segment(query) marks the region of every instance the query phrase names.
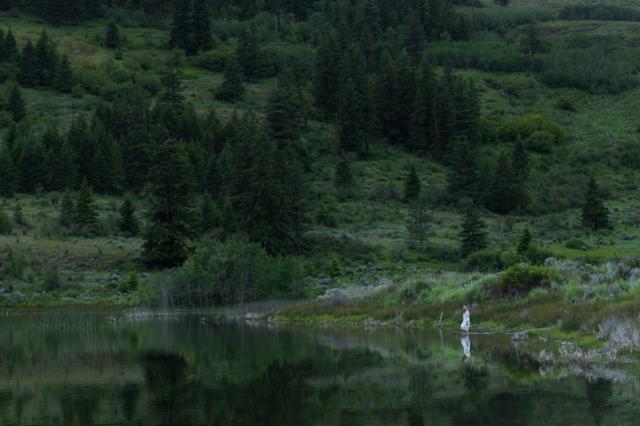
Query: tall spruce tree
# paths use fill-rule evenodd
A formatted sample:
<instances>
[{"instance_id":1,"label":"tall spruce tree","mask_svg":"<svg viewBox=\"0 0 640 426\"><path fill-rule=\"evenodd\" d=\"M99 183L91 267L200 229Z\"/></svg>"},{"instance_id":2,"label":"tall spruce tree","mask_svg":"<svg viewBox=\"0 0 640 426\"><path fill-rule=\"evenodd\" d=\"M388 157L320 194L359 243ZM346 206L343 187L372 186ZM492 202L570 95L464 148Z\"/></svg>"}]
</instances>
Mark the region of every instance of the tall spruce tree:
<instances>
[{"instance_id":1,"label":"tall spruce tree","mask_svg":"<svg viewBox=\"0 0 640 426\"><path fill-rule=\"evenodd\" d=\"M254 29L248 29L241 32L238 41L238 45L236 51L236 55L237 61L245 77L249 80L253 80L260 75L261 62L260 51L257 38Z\"/></svg>"},{"instance_id":2,"label":"tall spruce tree","mask_svg":"<svg viewBox=\"0 0 640 426\"><path fill-rule=\"evenodd\" d=\"M405 180L404 198L405 202L409 202L417 200L420 196L421 192L421 183L418 175L415 168L415 165L412 164L410 171Z\"/></svg>"},{"instance_id":3,"label":"tall spruce tree","mask_svg":"<svg viewBox=\"0 0 640 426\"><path fill-rule=\"evenodd\" d=\"M74 223L82 232L89 233L95 233L97 230L98 214L96 208L92 190L86 179L84 179L76 196L76 199L74 207Z\"/></svg>"},{"instance_id":4,"label":"tall spruce tree","mask_svg":"<svg viewBox=\"0 0 640 426\"><path fill-rule=\"evenodd\" d=\"M245 91L242 76L242 72L236 60L232 59L226 64L225 73L225 79L222 84L217 90L215 95L217 99L229 102L235 102L243 98Z\"/></svg>"},{"instance_id":5,"label":"tall spruce tree","mask_svg":"<svg viewBox=\"0 0 640 426\"><path fill-rule=\"evenodd\" d=\"M334 186L340 191L344 193L348 193L353 187L354 183L354 179L353 174L348 156L343 155L339 157L336 163L334 175Z\"/></svg>"},{"instance_id":6,"label":"tall spruce tree","mask_svg":"<svg viewBox=\"0 0 640 426\"><path fill-rule=\"evenodd\" d=\"M120 34L118 26L114 22L110 22L107 27L105 38L105 47L112 49L116 49L120 47L121 43Z\"/></svg>"},{"instance_id":7,"label":"tall spruce tree","mask_svg":"<svg viewBox=\"0 0 640 426\"><path fill-rule=\"evenodd\" d=\"M213 42L210 23L210 15L206 0L194 0L192 25L194 50L197 52L205 52L211 50L213 46Z\"/></svg>"},{"instance_id":8,"label":"tall spruce tree","mask_svg":"<svg viewBox=\"0 0 640 426\"><path fill-rule=\"evenodd\" d=\"M199 224L199 231L203 233L209 232L216 228L218 224L216 208L212 198L208 193L205 193L201 199L199 209L199 216L198 220Z\"/></svg>"},{"instance_id":9,"label":"tall spruce tree","mask_svg":"<svg viewBox=\"0 0 640 426\"><path fill-rule=\"evenodd\" d=\"M19 58L19 54L17 44L14 36L11 30L9 30L6 35L3 45L4 49L4 58L6 62L15 62Z\"/></svg>"},{"instance_id":10,"label":"tall spruce tree","mask_svg":"<svg viewBox=\"0 0 640 426\"><path fill-rule=\"evenodd\" d=\"M18 68L18 79L21 85L25 87L34 87L38 85L40 80L40 69L35 48L31 40L28 40L22 51Z\"/></svg>"},{"instance_id":11,"label":"tall spruce tree","mask_svg":"<svg viewBox=\"0 0 640 426\"><path fill-rule=\"evenodd\" d=\"M271 136L278 144L280 148L297 141L300 137L302 133L304 125L303 108L299 99L292 85L284 79L279 79L275 89L272 91L267 109L267 119L269 126Z\"/></svg>"},{"instance_id":12,"label":"tall spruce tree","mask_svg":"<svg viewBox=\"0 0 640 426\"><path fill-rule=\"evenodd\" d=\"M448 189L450 193L461 196L465 196L477 201L479 199L478 182L479 175L477 167L475 153L467 139L461 139L455 144L451 159L451 169L448 178Z\"/></svg>"},{"instance_id":13,"label":"tall spruce tree","mask_svg":"<svg viewBox=\"0 0 640 426\"><path fill-rule=\"evenodd\" d=\"M593 230L598 230L608 228L610 227L609 212L604 203L597 183L594 177L592 176L589 181L588 188L586 193L582 210L582 223L584 227Z\"/></svg>"},{"instance_id":14,"label":"tall spruce tree","mask_svg":"<svg viewBox=\"0 0 640 426\"><path fill-rule=\"evenodd\" d=\"M191 31L191 0L176 0L172 25L169 43L169 47L182 49L189 53L193 51Z\"/></svg>"},{"instance_id":15,"label":"tall spruce tree","mask_svg":"<svg viewBox=\"0 0 640 426\"><path fill-rule=\"evenodd\" d=\"M517 248L517 253L521 255L525 255L529 250L532 242L532 236L528 227L526 227L520 237Z\"/></svg>"},{"instance_id":16,"label":"tall spruce tree","mask_svg":"<svg viewBox=\"0 0 640 426\"><path fill-rule=\"evenodd\" d=\"M15 190L15 172L12 155L10 151L7 147L3 147L0 151L0 197L8 198L13 197Z\"/></svg>"},{"instance_id":17,"label":"tall spruce tree","mask_svg":"<svg viewBox=\"0 0 640 426\"><path fill-rule=\"evenodd\" d=\"M410 125L411 148L415 151L420 152L425 152L434 147L434 143L437 129L436 112L436 99L437 81L432 68L425 60L420 67L418 76L416 82L416 93Z\"/></svg>"},{"instance_id":18,"label":"tall spruce tree","mask_svg":"<svg viewBox=\"0 0 640 426\"><path fill-rule=\"evenodd\" d=\"M506 155L504 153L499 156L496 164L492 181L489 190L487 201L487 207L492 211L496 213L503 214L511 213L517 206L517 187L512 170Z\"/></svg>"},{"instance_id":19,"label":"tall spruce tree","mask_svg":"<svg viewBox=\"0 0 640 426\"><path fill-rule=\"evenodd\" d=\"M339 88L337 82L339 81L340 47L334 34L332 34L324 40L318 49L316 57L316 71L314 88L316 104L323 113L326 118L332 118L337 111Z\"/></svg>"},{"instance_id":20,"label":"tall spruce tree","mask_svg":"<svg viewBox=\"0 0 640 426\"><path fill-rule=\"evenodd\" d=\"M137 220L135 207L132 202L130 197L127 196L120 210L120 215L118 223L119 230L125 235L130 236L134 236L138 234L139 230L139 225Z\"/></svg>"},{"instance_id":21,"label":"tall spruce tree","mask_svg":"<svg viewBox=\"0 0 640 426\"><path fill-rule=\"evenodd\" d=\"M145 237L143 259L150 268L168 268L180 266L188 256L190 242L193 235L191 226L192 218L191 199L194 185L190 179L190 166L183 146L179 142L168 140L161 143L157 150L150 176L151 191L153 198L150 211L149 224Z\"/></svg>"},{"instance_id":22,"label":"tall spruce tree","mask_svg":"<svg viewBox=\"0 0 640 426\"><path fill-rule=\"evenodd\" d=\"M71 93L74 83L74 78L73 73L70 62L68 57L65 53L61 58L56 68L52 83L53 88L61 92L66 93Z\"/></svg>"},{"instance_id":23,"label":"tall spruce tree","mask_svg":"<svg viewBox=\"0 0 640 426\"><path fill-rule=\"evenodd\" d=\"M487 241L486 226L475 208L470 206L466 210L460 233L461 245L461 253L463 257L483 249L487 247Z\"/></svg>"},{"instance_id":24,"label":"tall spruce tree","mask_svg":"<svg viewBox=\"0 0 640 426\"><path fill-rule=\"evenodd\" d=\"M25 118L26 114L25 102L20 88L17 84L13 84L9 91L9 97L7 103L7 109L11 114L13 120L17 123L21 121Z\"/></svg>"}]
</instances>

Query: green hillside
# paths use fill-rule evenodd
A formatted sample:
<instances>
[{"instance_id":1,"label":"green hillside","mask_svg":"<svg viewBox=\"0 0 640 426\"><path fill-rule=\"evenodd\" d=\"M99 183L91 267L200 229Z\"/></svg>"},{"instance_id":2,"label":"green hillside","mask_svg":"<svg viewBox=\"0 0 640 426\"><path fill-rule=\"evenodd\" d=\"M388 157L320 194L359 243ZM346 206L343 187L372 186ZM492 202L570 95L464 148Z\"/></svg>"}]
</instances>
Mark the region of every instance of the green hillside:
<instances>
[{"instance_id":1,"label":"green hillside","mask_svg":"<svg viewBox=\"0 0 640 426\"><path fill-rule=\"evenodd\" d=\"M621 1L593 8L567 10L567 2L515 0L505 7L486 1L478 8L436 0L425 3L434 11L422 13L407 1L366 0L350 3L304 2L300 10L288 4L278 13L271 2L225 2L210 6L211 47L196 53L170 44L180 16L171 7L159 15L119 2L73 16L54 16L27 1L1 13L0 120L4 135L1 162L0 303L11 306L49 304L204 305L278 298L312 298L334 287L361 293L386 282L387 302L374 293L371 305L426 304L492 299L503 271L521 263L544 270L542 278L522 290L524 297L538 285L536 296L589 303L635 293L635 281L624 275L593 290L561 266L542 266L549 257L559 259L564 266L624 261L631 270L640 247L638 188L640 160L640 30L633 2ZM611 227L600 228L582 219L590 178L596 181L595 203L604 202ZM486 224L486 241L464 253L461 232L470 209ZM85 178L94 193L96 216L85 223L78 212L79 189ZM139 232L125 232L120 224L125 195L134 203ZM408 200L404 185L414 167L421 185L419 200ZM233 102L219 93L234 77L245 90ZM105 34L110 23L118 25L119 47L108 48ZM11 105L18 84L27 116L21 120ZM17 42L18 56L6 54L9 30ZM526 168L515 169L517 147L526 155ZM518 251L525 227L530 231L532 243ZM29 40L35 47L35 63L26 61ZM65 76L60 65L67 54L72 72ZM440 270L457 274L449 281L437 279ZM41 61L54 56L52 71ZM65 214L64 199L72 206Z\"/></svg>"}]
</instances>

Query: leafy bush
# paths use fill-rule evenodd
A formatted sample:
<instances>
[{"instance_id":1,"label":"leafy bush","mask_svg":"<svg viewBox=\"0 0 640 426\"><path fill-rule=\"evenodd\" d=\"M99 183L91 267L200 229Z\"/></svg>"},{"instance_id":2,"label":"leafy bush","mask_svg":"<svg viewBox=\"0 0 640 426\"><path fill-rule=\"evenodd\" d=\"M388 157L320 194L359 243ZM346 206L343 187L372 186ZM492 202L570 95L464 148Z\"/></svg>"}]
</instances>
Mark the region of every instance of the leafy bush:
<instances>
[{"instance_id":1,"label":"leafy bush","mask_svg":"<svg viewBox=\"0 0 640 426\"><path fill-rule=\"evenodd\" d=\"M566 96L566 95L558 98L557 103L557 107L562 110L571 112L575 112L577 108L576 107L576 101L575 97L571 96Z\"/></svg>"},{"instance_id":2,"label":"leafy bush","mask_svg":"<svg viewBox=\"0 0 640 426\"><path fill-rule=\"evenodd\" d=\"M271 297L301 297L301 289L295 287L298 277L298 266L289 258L269 256L263 248L258 245L235 240L223 241L205 240L198 247L193 255L176 274L169 299L175 305L199 306L218 304L246 303Z\"/></svg>"},{"instance_id":3,"label":"leafy bush","mask_svg":"<svg viewBox=\"0 0 640 426\"><path fill-rule=\"evenodd\" d=\"M507 266L503 257L503 252L487 249L486 249L471 254L466 259L466 264L465 266L468 271L487 272L495 272L503 270Z\"/></svg>"},{"instance_id":4,"label":"leafy bush","mask_svg":"<svg viewBox=\"0 0 640 426\"><path fill-rule=\"evenodd\" d=\"M549 288L552 282L557 276L556 271L542 266L535 266L523 264L519 264L509 267L491 286L490 291L493 297L511 297L526 296L535 288Z\"/></svg>"},{"instance_id":5,"label":"leafy bush","mask_svg":"<svg viewBox=\"0 0 640 426\"><path fill-rule=\"evenodd\" d=\"M217 49L212 51L201 54L194 61L195 65L211 71L221 73L225 71L228 64L235 54L233 50L229 49Z\"/></svg>"},{"instance_id":6,"label":"leafy bush","mask_svg":"<svg viewBox=\"0 0 640 426\"><path fill-rule=\"evenodd\" d=\"M578 239L571 239L565 243L565 248L578 250L585 251L589 250L590 247L584 242Z\"/></svg>"},{"instance_id":7,"label":"leafy bush","mask_svg":"<svg viewBox=\"0 0 640 426\"><path fill-rule=\"evenodd\" d=\"M524 140L524 144L527 149L533 151L540 153L550 153L555 145L556 139L553 134L546 131L536 131Z\"/></svg>"},{"instance_id":8,"label":"leafy bush","mask_svg":"<svg viewBox=\"0 0 640 426\"><path fill-rule=\"evenodd\" d=\"M546 132L545 137L549 137L546 134L550 135L554 144L563 142L565 136L563 128L555 122L539 114L528 114L523 116L506 119L503 123L498 133L498 138L503 141L514 141L520 139L525 141L536 132Z\"/></svg>"}]
</instances>

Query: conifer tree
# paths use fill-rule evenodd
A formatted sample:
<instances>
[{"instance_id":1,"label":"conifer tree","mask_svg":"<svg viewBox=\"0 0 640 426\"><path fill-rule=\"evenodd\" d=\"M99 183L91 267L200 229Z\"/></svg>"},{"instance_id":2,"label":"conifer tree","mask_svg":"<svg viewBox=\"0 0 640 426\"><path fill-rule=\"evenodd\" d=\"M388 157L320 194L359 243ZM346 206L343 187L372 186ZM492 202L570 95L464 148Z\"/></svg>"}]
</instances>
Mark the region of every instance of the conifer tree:
<instances>
[{"instance_id":1,"label":"conifer tree","mask_svg":"<svg viewBox=\"0 0 640 426\"><path fill-rule=\"evenodd\" d=\"M588 188L586 193L582 211L582 223L584 227L593 230L598 230L608 228L610 227L609 216L609 212L604 203L597 183L594 177L592 176L589 181Z\"/></svg>"},{"instance_id":2,"label":"conifer tree","mask_svg":"<svg viewBox=\"0 0 640 426\"><path fill-rule=\"evenodd\" d=\"M245 77L249 80L255 79L260 73L260 51L254 29L249 29L240 33L236 54L237 61Z\"/></svg>"},{"instance_id":3,"label":"conifer tree","mask_svg":"<svg viewBox=\"0 0 640 426\"><path fill-rule=\"evenodd\" d=\"M420 18L420 15L415 13L410 15L411 16L407 32L406 40L407 52L414 62L414 63L418 63L421 58L425 40L424 27Z\"/></svg>"},{"instance_id":4,"label":"conifer tree","mask_svg":"<svg viewBox=\"0 0 640 426\"><path fill-rule=\"evenodd\" d=\"M180 266L187 257L189 250L189 243L192 236L191 223L191 196L193 188L189 178L190 168L183 146L174 141L168 140L161 143L157 150L150 176L151 191L153 198L150 211L149 226L146 232L143 257L147 265L152 268L168 268Z\"/></svg>"},{"instance_id":5,"label":"conifer tree","mask_svg":"<svg viewBox=\"0 0 640 426\"><path fill-rule=\"evenodd\" d=\"M437 82L432 68L427 62L423 62L420 68L416 83L416 93L410 125L411 148L415 151L420 152L426 152L433 147L436 129L436 90Z\"/></svg>"},{"instance_id":6,"label":"conifer tree","mask_svg":"<svg viewBox=\"0 0 640 426\"><path fill-rule=\"evenodd\" d=\"M517 248L517 253L521 255L522 255L526 254L529 250L531 245L532 240L532 236L530 232L528 227L526 227L520 237Z\"/></svg>"},{"instance_id":7,"label":"conifer tree","mask_svg":"<svg viewBox=\"0 0 640 426\"><path fill-rule=\"evenodd\" d=\"M24 212L21 204L17 203L14 208L13 217L14 222L18 225L24 227L28 227L28 222L24 214Z\"/></svg>"},{"instance_id":8,"label":"conifer tree","mask_svg":"<svg viewBox=\"0 0 640 426\"><path fill-rule=\"evenodd\" d=\"M52 84L54 89L64 93L70 93L73 87L74 82L74 78L70 62L68 57L65 53L61 58L58 65L55 70L55 72Z\"/></svg>"},{"instance_id":9,"label":"conifer tree","mask_svg":"<svg viewBox=\"0 0 640 426\"><path fill-rule=\"evenodd\" d=\"M9 30L6 35L3 45L4 49L4 56L5 61L10 62L14 62L18 59L19 55L17 44L14 36L11 30Z\"/></svg>"},{"instance_id":10,"label":"conifer tree","mask_svg":"<svg viewBox=\"0 0 640 426\"><path fill-rule=\"evenodd\" d=\"M295 142L300 138L304 125L304 119L302 115L303 108L291 84L282 79L279 80L270 97L267 112L267 118L272 138L278 143L279 147Z\"/></svg>"},{"instance_id":11,"label":"conifer tree","mask_svg":"<svg viewBox=\"0 0 640 426\"><path fill-rule=\"evenodd\" d=\"M173 20L169 42L169 46L173 48L183 49L191 54L192 50L191 23L191 0L175 0L175 6Z\"/></svg>"},{"instance_id":12,"label":"conifer tree","mask_svg":"<svg viewBox=\"0 0 640 426\"><path fill-rule=\"evenodd\" d=\"M404 202L414 201L420 198L420 193L422 190L422 185L418 176L415 165L412 164L409 173L405 179L404 184Z\"/></svg>"},{"instance_id":13,"label":"conifer tree","mask_svg":"<svg viewBox=\"0 0 640 426\"><path fill-rule=\"evenodd\" d=\"M206 0L194 0L193 15L193 22L192 26L193 32L193 38L194 50L197 52L205 52L211 50L213 46L213 41L211 33L210 19L210 15Z\"/></svg>"},{"instance_id":14,"label":"conifer tree","mask_svg":"<svg viewBox=\"0 0 640 426\"><path fill-rule=\"evenodd\" d=\"M20 60L18 74L18 79L21 85L25 87L34 87L38 85L40 80L40 70L35 48L29 39L27 43L24 47L20 56Z\"/></svg>"},{"instance_id":15,"label":"conifer tree","mask_svg":"<svg viewBox=\"0 0 640 426\"><path fill-rule=\"evenodd\" d=\"M501 154L498 159L489 191L487 203L488 208L495 213L504 214L512 212L517 206L517 201L516 183L513 175L512 170L506 155Z\"/></svg>"},{"instance_id":16,"label":"conifer tree","mask_svg":"<svg viewBox=\"0 0 640 426\"><path fill-rule=\"evenodd\" d=\"M223 101L231 102L235 102L239 100L244 96L245 90L242 78L242 72L236 60L232 59L226 64L225 75L225 79L216 92L216 98Z\"/></svg>"},{"instance_id":17,"label":"conifer tree","mask_svg":"<svg viewBox=\"0 0 640 426\"><path fill-rule=\"evenodd\" d=\"M335 167L334 178L334 184L337 189L344 192L349 192L352 188L354 183L354 179L350 161L349 162L348 156L342 155L338 160Z\"/></svg>"},{"instance_id":18,"label":"conifer tree","mask_svg":"<svg viewBox=\"0 0 640 426\"><path fill-rule=\"evenodd\" d=\"M461 242L461 253L463 257L465 257L472 253L476 252L485 248L487 244L486 239L486 226L480 217L477 211L473 207L469 207L466 211L460 234Z\"/></svg>"},{"instance_id":19,"label":"conifer tree","mask_svg":"<svg viewBox=\"0 0 640 426\"><path fill-rule=\"evenodd\" d=\"M13 197L15 190L15 171L11 154L9 148L5 147L0 150L0 197L4 197L9 198Z\"/></svg>"},{"instance_id":20,"label":"conifer tree","mask_svg":"<svg viewBox=\"0 0 640 426\"><path fill-rule=\"evenodd\" d=\"M66 227L70 227L74 223L75 219L74 203L71 196L69 192L65 192L63 196L61 201L61 205L59 217L60 224Z\"/></svg>"},{"instance_id":21,"label":"conifer tree","mask_svg":"<svg viewBox=\"0 0 640 426\"><path fill-rule=\"evenodd\" d=\"M418 243L419 247L422 248L427 238L430 217L428 209L424 200L420 198L411 200L409 205L406 225L410 240Z\"/></svg>"},{"instance_id":22,"label":"conifer tree","mask_svg":"<svg viewBox=\"0 0 640 426\"><path fill-rule=\"evenodd\" d=\"M126 197L122 206L120 210L120 216L118 225L121 232L125 235L130 236L134 236L138 234L139 230L139 226L138 221L135 214L135 208L132 201L131 201L130 197Z\"/></svg>"},{"instance_id":23,"label":"conifer tree","mask_svg":"<svg viewBox=\"0 0 640 426\"><path fill-rule=\"evenodd\" d=\"M3 235L7 235L11 233L12 229L12 224L9 218L9 217L4 210L2 206L0 206L0 234Z\"/></svg>"},{"instance_id":24,"label":"conifer tree","mask_svg":"<svg viewBox=\"0 0 640 426\"><path fill-rule=\"evenodd\" d=\"M199 210L199 229L202 233L206 233L212 231L216 227L218 220L217 221L215 206L212 197L207 193L205 193L202 198L200 203Z\"/></svg>"},{"instance_id":25,"label":"conifer tree","mask_svg":"<svg viewBox=\"0 0 640 426\"><path fill-rule=\"evenodd\" d=\"M469 142L465 139L461 139L455 144L451 160L451 169L448 178L448 189L450 193L468 197L474 200L478 200L478 176L479 178L474 152Z\"/></svg>"},{"instance_id":26,"label":"conifer tree","mask_svg":"<svg viewBox=\"0 0 640 426\"><path fill-rule=\"evenodd\" d=\"M166 71L162 77L162 85L163 87L162 100L171 106L177 111L183 110L184 102L184 98L182 94L182 72L177 68L173 68Z\"/></svg>"},{"instance_id":27,"label":"conifer tree","mask_svg":"<svg viewBox=\"0 0 640 426\"><path fill-rule=\"evenodd\" d=\"M316 104L324 114L325 118L332 117L337 112L338 98L338 85L336 84L339 80L340 47L334 34L332 34L319 46L316 58L315 96Z\"/></svg>"},{"instance_id":28,"label":"conifer tree","mask_svg":"<svg viewBox=\"0 0 640 426\"><path fill-rule=\"evenodd\" d=\"M36 85L43 86L49 86L53 85L58 63L58 55L55 47L49 38L47 33L43 30L40 35L35 47L35 60L37 72L37 80Z\"/></svg>"},{"instance_id":29,"label":"conifer tree","mask_svg":"<svg viewBox=\"0 0 640 426\"><path fill-rule=\"evenodd\" d=\"M98 214L95 205L92 189L86 179L84 179L76 196L74 208L74 223L81 231L88 233L93 233L97 231L97 226Z\"/></svg>"},{"instance_id":30,"label":"conifer tree","mask_svg":"<svg viewBox=\"0 0 640 426\"><path fill-rule=\"evenodd\" d=\"M119 48L121 43L120 36L119 28L114 22L110 22L107 27L105 39L105 46L111 49L115 49Z\"/></svg>"},{"instance_id":31,"label":"conifer tree","mask_svg":"<svg viewBox=\"0 0 640 426\"><path fill-rule=\"evenodd\" d=\"M13 120L17 123L21 121L25 118L26 114L25 104L20 87L16 84L13 84L10 89L8 101L7 106L7 110L11 113Z\"/></svg>"},{"instance_id":32,"label":"conifer tree","mask_svg":"<svg viewBox=\"0 0 640 426\"><path fill-rule=\"evenodd\" d=\"M46 186L46 179L49 174L48 161L47 153L45 148L42 144L40 140L33 138L29 138L21 144L18 150L16 166L18 181L17 187L20 192L29 193L34 193L38 188L42 188Z\"/></svg>"}]
</instances>

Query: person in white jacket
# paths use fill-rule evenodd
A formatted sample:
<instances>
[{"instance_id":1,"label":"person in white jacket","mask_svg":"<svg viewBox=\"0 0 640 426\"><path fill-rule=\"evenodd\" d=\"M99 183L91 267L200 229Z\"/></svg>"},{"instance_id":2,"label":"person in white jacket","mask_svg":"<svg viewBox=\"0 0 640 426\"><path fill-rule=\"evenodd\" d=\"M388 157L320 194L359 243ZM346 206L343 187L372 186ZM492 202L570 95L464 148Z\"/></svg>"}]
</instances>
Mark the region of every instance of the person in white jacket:
<instances>
[{"instance_id":1,"label":"person in white jacket","mask_svg":"<svg viewBox=\"0 0 640 426\"><path fill-rule=\"evenodd\" d=\"M466 334L469 332L470 328L470 315L469 308L465 305L463 305L463 320L460 327L461 331Z\"/></svg>"}]
</instances>

